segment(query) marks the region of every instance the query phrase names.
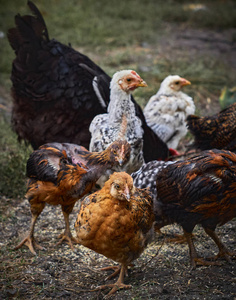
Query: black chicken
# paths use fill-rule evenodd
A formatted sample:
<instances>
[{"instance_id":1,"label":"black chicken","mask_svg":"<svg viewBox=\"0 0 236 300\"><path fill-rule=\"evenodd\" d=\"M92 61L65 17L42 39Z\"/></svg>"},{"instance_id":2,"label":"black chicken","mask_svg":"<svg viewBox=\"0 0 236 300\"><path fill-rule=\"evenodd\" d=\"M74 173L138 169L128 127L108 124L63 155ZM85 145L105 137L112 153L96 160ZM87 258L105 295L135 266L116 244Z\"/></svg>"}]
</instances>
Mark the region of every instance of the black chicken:
<instances>
[{"instance_id":1,"label":"black chicken","mask_svg":"<svg viewBox=\"0 0 236 300\"><path fill-rule=\"evenodd\" d=\"M109 86L111 78L98 66L86 56L76 51L69 46L64 45L54 39L49 39L47 28L42 15L34 4L29 0L28 4L34 16L28 15L24 16L16 15L15 19L16 27L8 30L8 39L16 55L13 62L11 75L13 100L12 125L20 140L28 141L34 149L48 142L68 142L84 146L88 149L91 136L89 130L90 123L97 114L106 113L110 94ZM144 132L144 157L146 162L156 159L166 160L169 155L168 147L147 125L140 106L133 100L137 116L141 119Z\"/></svg>"}]
</instances>

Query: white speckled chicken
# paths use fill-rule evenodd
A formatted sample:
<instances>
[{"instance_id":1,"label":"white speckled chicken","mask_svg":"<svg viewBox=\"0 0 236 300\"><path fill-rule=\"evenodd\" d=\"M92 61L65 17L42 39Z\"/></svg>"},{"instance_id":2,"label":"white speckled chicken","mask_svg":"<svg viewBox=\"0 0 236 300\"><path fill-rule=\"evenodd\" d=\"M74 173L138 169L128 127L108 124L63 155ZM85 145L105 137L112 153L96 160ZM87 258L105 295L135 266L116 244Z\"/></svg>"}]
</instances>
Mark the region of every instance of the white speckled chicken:
<instances>
[{"instance_id":1,"label":"white speckled chicken","mask_svg":"<svg viewBox=\"0 0 236 300\"><path fill-rule=\"evenodd\" d=\"M131 174L132 177L134 182L134 185L139 188L149 188L149 189L152 194L152 195L154 202L154 208L155 206L155 202L157 199L156 182L157 174L164 168L170 164L171 164L175 163L172 161L150 161L142 166L139 170Z\"/></svg>"},{"instance_id":2,"label":"white speckled chicken","mask_svg":"<svg viewBox=\"0 0 236 300\"><path fill-rule=\"evenodd\" d=\"M116 171L124 171L130 174L140 168L144 162L143 153L143 131L141 121L135 114L135 108L133 103L131 100L131 92L140 87L148 86L139 75L134 70L124 70L115 73L112 78L110 86L111 92L109 105L107 114L101 114L96 116L92 121L89 129L91 133L90 151L103 151L113 142L118 138L122 138L127 140L131 147L130 160L121 168L117 166ZM101 181L105 182L107 179L109 174L107 174Z\"/></svg>"},{"instance_id":3,"label":"white speckled chicken","mask_svg":"<svg viewBox=\"0 0 236 300\"><path fill-rule=\"evenodd\" d=\"M168 146L170 148L176 149L178 146L180 140L185 136L187 132L186 121L186 117L190 114L194 114L195 110L195 106L192 98L186 94L181 91L182 87L190 84L189 81L177 75L170 75L163 80L163 81L158 92L150 98L147 104L144 109L144 115L146 119L147 123L152 129Z\"/></svg>"},{"instance_id":4,"label":"white speckled chicken","mask_svg":"<svg viewBox=\"0 0 236 300\"><path fill-rule=\"evenodd\" d=\"M128 266L141 255L148 243L151 239L153 234L153 223L154 219L152 198L147 190L136 188L133 184L132 176L124 172L115 172L110 177L102 189L86 197L82 202L80 211L75 224L75 229L77 234L78 242L87 247L121 264L120 274L118 280L113 284L109 284L99 287L100 290L111 286L112 288L108 295L115 293L118 289L125 288L129 288L132 286L124 284L124 276Z\"/></svg>"}]
</instances>

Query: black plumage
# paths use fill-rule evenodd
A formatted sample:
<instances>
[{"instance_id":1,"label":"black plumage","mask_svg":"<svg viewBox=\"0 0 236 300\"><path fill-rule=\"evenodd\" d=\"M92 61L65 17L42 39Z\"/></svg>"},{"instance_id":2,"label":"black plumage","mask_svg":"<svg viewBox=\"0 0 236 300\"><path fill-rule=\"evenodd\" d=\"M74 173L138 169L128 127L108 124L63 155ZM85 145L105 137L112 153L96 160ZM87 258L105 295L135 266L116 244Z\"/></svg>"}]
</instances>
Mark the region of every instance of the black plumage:
<instances>
[{"instance_id":1,"label":"black plumage","mask_svg":"<svg viewBox=\"0 0 236 300\"><path fill-rule=\"evenodd\" d=\"M29 1L28 5L35 16L22 16L18 14L15 18L16 27L8 30L8 39L17 56L13 61L11 78L12 82L13 107L12 114L12 125L20 140L28 141L35 149L48 142L66 142L78 144L88 148L90 140L89 124L96 115L106 112L110 94L109 86L111 78L98 66L86 56L68 46L62 44L54 39L50 39L46 25L41 14L35 5ZM133 100L137 116L141 119L144 132L144 157L146 162L156 159L167 159L169 155L168 147L147 125L140 106Z\"/></svg>"}]
</instances>

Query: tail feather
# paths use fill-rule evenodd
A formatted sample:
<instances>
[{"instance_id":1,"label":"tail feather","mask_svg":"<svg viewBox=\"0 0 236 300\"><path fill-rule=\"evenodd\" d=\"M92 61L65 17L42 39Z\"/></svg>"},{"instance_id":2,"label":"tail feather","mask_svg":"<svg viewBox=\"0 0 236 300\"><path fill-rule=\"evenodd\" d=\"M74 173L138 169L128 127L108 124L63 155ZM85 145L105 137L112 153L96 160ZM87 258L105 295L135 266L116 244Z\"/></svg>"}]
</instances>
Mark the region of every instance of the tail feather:
<instances>
[{"instance_id":1,"label":"tail feather","mask_svg":"<svg viewBox=\"0 0 236 300\"><path fill-rule=\"evenodd\" d=\"M8 30L8 34L7 34L9 42L11 46L16 53L18 52L20 48L23 43L28 43L32 45L33 42L38 42L38 43L43 39L47 41L49 41L49 37L47 28L44 20L41 14L37 8L33 3L29 1L28 4L31 10L34 14L34 16L27 15L22 17L19 13L15 16L15 20L16 28L12 28Z\"/></svg>"}]
</instances>

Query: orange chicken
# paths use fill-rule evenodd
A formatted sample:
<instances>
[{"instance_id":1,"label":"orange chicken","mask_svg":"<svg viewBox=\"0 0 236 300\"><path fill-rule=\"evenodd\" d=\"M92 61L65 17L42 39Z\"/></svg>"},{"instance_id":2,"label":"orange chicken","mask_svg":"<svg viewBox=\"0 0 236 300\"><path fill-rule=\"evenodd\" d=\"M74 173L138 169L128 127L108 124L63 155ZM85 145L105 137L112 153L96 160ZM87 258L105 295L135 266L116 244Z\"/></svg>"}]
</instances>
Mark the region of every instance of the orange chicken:
<instances>
[{"instance_id":1,"label":"orange chicken","mask_svg":"<svg viewBox=\"0 0 236 300\"><path fill-rule=\"evenodd\" d=\"M119 288L129 288L132 286L124 284L124 276L129 265L140 256L143 251L152 237L154 216L152 198L147 190L135 188L132 177L128 174L124 172L115 172L110 177L102 189L86 197L82 202L81 208L75 224L75 229L77 234L78 242L83 245L121 264L119 279L113 284L102 285L98 289L103 289L107 287L113 287L108 295L115 293Z\"/></svg>"},{"instance_id":2,"label":"orange chicken","mask_svg":"<svg viewBox=\"0 0 236 300\"><path fill-rule=\"evenodd\" d=\"M69 223L69 215L72 211L75 204L80 198L90 192L96 182L99 178L107 169L111 168L117 164L121 165L128 160L130 152L130 145L125 141L115 141L104 152L90 152L83 147L72 144L65 144L53 143L44 145L32 153L27 163L27 175L29 178L28 189L26 195L29 201L32 215L31 225L29 233L16 248L17 249L26 244L32 253L36 255L35 248L42 249L40 245L36 243L34 236L34 229L36 221L38 217L44 208L46 203L53 205L61 205L62 210L65 222L65 232L61 235L61 239L58 244L64 240L68 241L69 245L73 249L73 242L77 242L71 235Z\"/></svg>"}]
</instances>

